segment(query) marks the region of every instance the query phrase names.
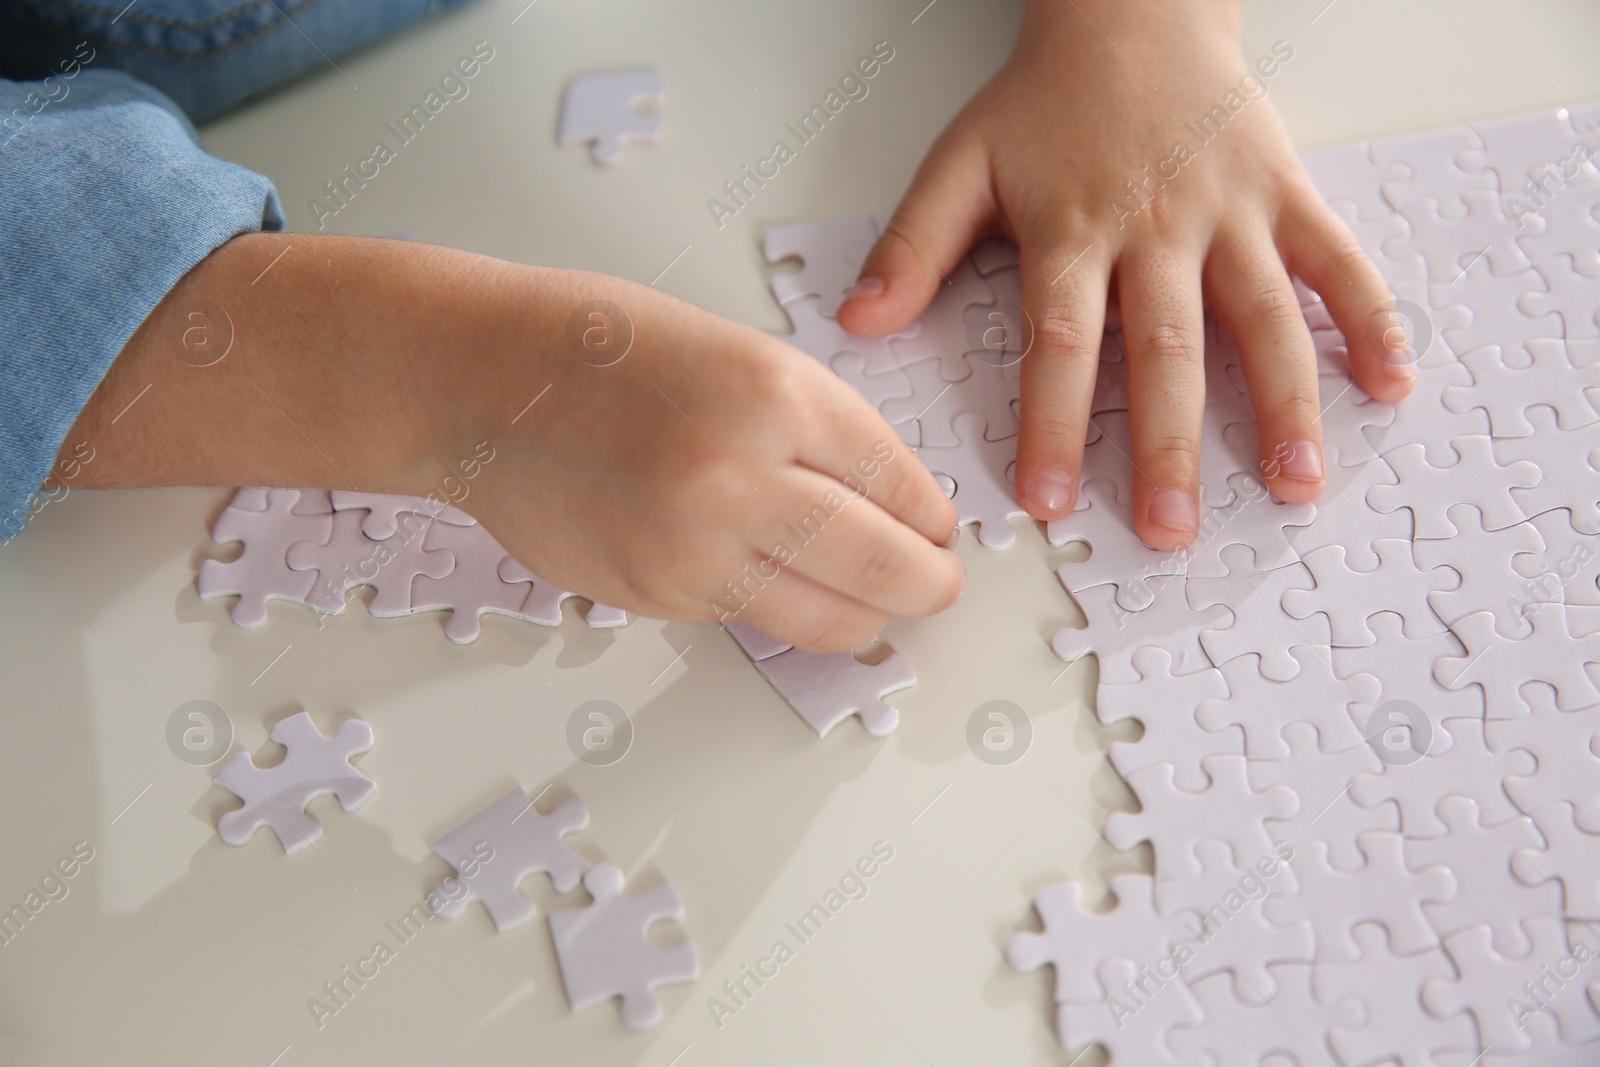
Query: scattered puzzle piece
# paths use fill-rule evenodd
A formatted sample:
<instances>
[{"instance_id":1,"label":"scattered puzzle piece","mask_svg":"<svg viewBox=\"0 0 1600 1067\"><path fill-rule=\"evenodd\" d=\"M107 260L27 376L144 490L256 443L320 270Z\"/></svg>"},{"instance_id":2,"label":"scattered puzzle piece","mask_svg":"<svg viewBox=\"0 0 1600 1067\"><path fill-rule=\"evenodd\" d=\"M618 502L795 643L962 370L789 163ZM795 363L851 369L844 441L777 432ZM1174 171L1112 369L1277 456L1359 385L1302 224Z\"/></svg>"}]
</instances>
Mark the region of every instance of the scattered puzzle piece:
<instances>
[{"instance_id":1,"label":"scattered puzzle piece","mask_svg":"<svg viewBox=\"0 0 1600 1067\"><path fill-rule=\"evenodd\" d=\"M357 719L346 720L331 738L320 733L306 711L276 723L268 737L288 751L281 762L265 769L259 768L248 753L237 753L216 776L215 783L240 797L245 805L222 815L217 825L220 838L229 845L245 845L260 826L270 826L287 854L315 841L322 833L322 824L304 812L310 799L333 793L347 812L358 809L374 791L376 783L349 764L352 757L370 749L374 740L370 726Z\"/></svg>"},{"instance_id":2,"label":"scattered puzzle piece","mask_svg":"<svg viewBox=\"0 0 1600 1067\"><path fill-rule=\"evenodd\" d=\"M659 114L640 115L634 109L636 102L647 99L658 105L664 98L664 80L658 70L634 70L590 74L574 78L567 86L563 99L559 138L560 143L591 142L591 156L596 163L609 164L620 160L623 141L655 141L659 136L661 119Z\"/></svg>"},{"instance_id":3,"label":"scattered puzzle piece","mask_svg":"<svg viewBox=\"0 0 1600 1067\"><path fill-rule=\"evenodd\" d=\"M508 930L537 916L537 907L517 890L523 879L535 873L547 873L558 893L573 890L590 864L563 842L563 836L588 825L588 808L576 798L565 801L547 815L537 811L519 786L514 786L492 803L431 844L432 851L463 876L460 881L466 892L441 897L436 913L446 919L458 917L472 901L482 902L498 931ZM485 860L480 844L487 843L490 853ZM477 867L469 872L468 859L476 859Z\"/></svg>"},{"instance_id":4,"label":"scattered puzzle piece","mask_svg":"<svg viewBox=\"0 0 1600 1067\"><path fill-rule=\"evenodd\" d=\"M652 990L662 984L695 981L699 975L694 945L686 939L662 948L647 936L651 925L665 918L681 922L685 913L679 896L667 882L630 896L623 896L623 872L610 864L592 866L582 879L593 900L588 907L551 912L548 919L569 1003L574 1012L615 996L622 998L621 1015L625 1024L635 1030L649 1029L660 1021L664 1013Z\"/></svg>"}]
</instances>

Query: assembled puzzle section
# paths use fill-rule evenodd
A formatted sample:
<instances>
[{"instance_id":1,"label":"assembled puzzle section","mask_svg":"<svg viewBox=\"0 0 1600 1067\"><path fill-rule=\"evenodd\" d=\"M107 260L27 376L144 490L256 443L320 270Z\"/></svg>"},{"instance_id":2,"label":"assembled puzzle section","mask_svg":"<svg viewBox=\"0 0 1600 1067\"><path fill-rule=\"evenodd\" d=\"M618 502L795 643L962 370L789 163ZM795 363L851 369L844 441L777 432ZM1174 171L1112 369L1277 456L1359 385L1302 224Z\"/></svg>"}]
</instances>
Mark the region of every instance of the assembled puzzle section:
<instances>
[{"instance_id":1,"label":"assembled puzzle section","mask_svg":"<svg viewBox=\"0 0 1600 1067\"><path fill-rule=\"evenodd\" d=\"M1018 936L1008 954L1020 969L1053 965L1062 1044L1103 1043L1115 1064L1214 1063L1600 1063L1600 946L1586 924L1600 915L1600 593L1600 107L1317 151L1305 160L1318 185L1393 286L1396 306L1373 330L1405 329L1414 359L1415 389L1398 405L1375 403L1350 381L1346 343L1317 294L1297 286L1320 366L1327 489L1313 506L1273 502L1234 343L1210 321L1200 535L1186 552L1156 553L1132 536L1125 360L1114 318L1102 349L1077 513L1049 526L1049 542L1086 541L1089 559L1058 568L1089 623L1051 641L1063 660L1098 657L1101 718L1140 718L1144 736L1112 751L1142 810L1112 815L1106 835L1119 846L1151 842L1157 881L1119 875L1111 914L1085 914L1074 885L1045 888L1034 899L1046 930ZM774 228L768 259L800 258L801 271L773 275L773 292L796 326L789 339L859 389L935 471L986 548L1009 545L1018 388L1017 253L1003 241L976 248L905 336L855 339L831 318L883 223L865 218ZM1189 938L1155 902L1227 927ZM781 653L746 646L758 665Z\"/></svg>"},{"instance_id":2,"label":"assembled puzzle section","mask_svg":"<svg viewBox=\"0 0 1600 1067\"><path fill-rule=\"evenodd\" d=\"M494 613L546 625L560 624L560 602L573 595L535 576L512 557L487 530L465 513L439 499L337 491L240 488L214 524L213 537L218 542L241 541L244 549L234 561L204 560L196 583L201 597L238 596L231 615L239 626L257 627L266 620L268 600L296 602L324 614L343 614L347 591L358 586L374 587L370 610L376 618L448 609L445 633L455 643L471 643L480 635L483 615ZM625 612L593 603L586 618L591 627L612 627L626 623Z\"/></svg>"}]
</instances>

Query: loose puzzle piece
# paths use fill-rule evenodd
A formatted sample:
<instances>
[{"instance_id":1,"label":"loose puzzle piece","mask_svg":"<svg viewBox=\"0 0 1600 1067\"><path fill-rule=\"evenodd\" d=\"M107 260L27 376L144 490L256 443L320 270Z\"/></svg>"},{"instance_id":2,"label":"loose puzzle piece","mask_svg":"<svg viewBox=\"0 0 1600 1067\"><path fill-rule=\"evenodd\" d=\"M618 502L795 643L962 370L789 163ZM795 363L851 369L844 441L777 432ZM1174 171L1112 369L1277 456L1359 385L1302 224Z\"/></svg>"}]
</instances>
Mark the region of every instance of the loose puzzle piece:
<instances>
[{"instance_id":1,"label":"loose puzzle piece","mask_svg":"<svg viewBox=\"0 0 1600 1067\"><path fill-rule=\"evenodd\" d=\"M1112 957L1101 961L1098 972L1100 982L1115 991L1101 1004L1062 1004L1058 1009L1058 1032L1062 1045L1069 1049L1092 1043L1105 1047L1110 1053L1110 1062L1121 1067L1170 1064L1176 1067L1183 1062L1173 1052L1166 1038L1175 1028L1199 1026L1203 1019L1200 1008L1185 984L1176 978L1165 980L1128 958Z\"/></svg>"},{"instance_id":2,"label":"loose puzzle piece","mask_svg":"<svg viewBox=\"0 0 1600 1067\"><path fill-rule=\"evenodd\" d=\"M664 80L658 70L634 70L599 73L577 77L568 84L563 99L559 143L591 142L591 154L596 163L609 164L621 158L622 141L655 141L659 136L661 119L659 114L638 114L634 109L636 102L647 99L659 105L664 98Z\"/></svg>"},{"instance_id":3,"label":"loose puzzle piece","mask_svg":"<svg viewBox=\"0 0 1600 1067\"><path fill-rule=\"evenodd\" d=\"M331 509L319 512L318 507L326 502L326 495L307 490L310 507L303 501L301 490L241 490L213 524L212 537L217 542L239 541L245 544L241 555L232 561L203 560L198 571L197 587L200 597L239 596L230 616L240 626L253 628L265 623L267 602L276 598L306 604L318 576L291 568L284 557L289 545L305 540L326 542L332 530Z\"/></svg>"},{"instance_id":4,"label":"loose puzzle piece","mask_svg":"<svg viewBox=\"0 0 1600 1067\"><path fill-rule=\"evenodd\" d=\"M304 812L309 800L332 793L346 812L358 809L375 789L375 782L351 766L350 758L371 748L373 741L371 727L357 719L346 720L331 738L322 735L305 711L276 723L268 737L287 750L282 762L265 769L259 768L248 753L237 753L216 776L215 783L242 798L244 805L219 817L218 834L228 845L243 846L261 825L270 826L287 854L314 842L322 833L322 824Z\"/></svg>"},{"instance_id":5,"label":"loose puzzle piece","mask_svg":"<svg viewBox=\"0 0 1600 1067\"><path fill-rule=\"evenodd\" d=\"M558 893L573 890L590 864L563 841L563 836L588 825L588 807L575 798L566 800L547 815L537 811L519 786L514 786L488 806L431 844L432 851L462 875L463 894L440 895L436 913L445 919L457 918L473 900L482 903L500 932L536 917L537 907L517 890L523 879L535 873L547 873ZM480 857L484 842L490 850L487 860Z\"/></svg>"},{"instance_id":6,"label":"loose puzzle piece","mask_svg":"<svg viewBox=\"0 0 1600 1067\"><path fill-rule=\"evenodd\" d=\"M822 737L851 714L858 715L869 734L881 737L894 730L900 718L897 710L883 701L885 695L915 685L916 674L905 657L896 651L872 666L861 662L848 652L828 655L793 648L755 661L756 665L794 710Z\"/></svg>"},{"instance_id":7,"label":"loose puzzle piece","mask_svg":"<svg viewBox=\"0 0 1600 1067\"><path fill-rule=\"evenodd\" d=\"M667 919L681 922L685 911L677 893L667 882L630 896L623 896L624 874L613 865L601 864L589 869L582 879L593 900L589 907L551 912L548 919L569 1004L575 1012L612 997L622 998L621 1016L625 1024L636 1031L649 1028L659 1023L664 1013L652 990L662 984L695 981L699 972L694 946L687 938L664 948L654 943L647 934L654 923Z\"/></svg>"},{"instance_id":8,"label":"loose puzzle piece","mask_svg":"<svg viewBox=\"0 0 1600 1067\"><path fill-rule=\"evenodd\" d=\"M1253 858L1274 854L1274 843L1264 826L1266 818L1287 819L1298 811L1298 798L1286 787L1272 787L1258 794L1247 782L1244 757L1220 755L1206 758L1201 764L1212 782L1203 792L1190 793L1175 788L1171 765L1156 764L1130 776L1127 782L1142 803L1139 813L1113 812L1105 819L1104 836L1116 849L1127 849L1148 840L1156 853L1157 874L1162 880L1200 877L1202 871L1194 850L1199 841L1215 838L1229 843L1235 856Z\"/></svg>"},{"instance_id":9,"label":"loose puzzle piece","mask_svg":"<svg viewBox=\"0 0 1600 1067\"><path fill-rule=\"evenodd\" d=\"M1313 929L1316 962L1355 962L1361 956L1354 934L1358 924L1368 922L1383 925L1392 948L1401 955L1412 955L1438 946L1440 940L1428 922L1422 905L1449 901L1456 893L1456 877L1442 865L1412 870L1405 865L1404 839L1400 833L1368 832L1356 842L1366 864L1355 871L1343 871L1329 863L1329 844L1315 839L1297 846L1290 864L1298 890L1293 895L1269 898L1263 906L1267 918L1276 923L1309 923Z\"/></svg>"},{"instance_id":10,"label":"loose puzzle piece","mask_svg":"<svg viewBox=\"0 0 1600 1067\"><path fill-rule=\"evenodd\" d=\"M1171 956L1176 927L1156 911L1153 900L1154 882L1147 875L1126 873L1109 878L1110 891L1118 905L1108 912L1089 912L1082 905L1082 886L1069 881L1048 887L1034 896L1033 904L1043 926L1042 933L1022 932L1013 936L1007 947L1007 959L1016 970L1029 973L1049 964L1055 971L1055 999L1057 1003L1099 1004L1117 988L1103 984L1098 971L1099 962L1120 953L1151 961Z\"/></svg>"}]
</instances>

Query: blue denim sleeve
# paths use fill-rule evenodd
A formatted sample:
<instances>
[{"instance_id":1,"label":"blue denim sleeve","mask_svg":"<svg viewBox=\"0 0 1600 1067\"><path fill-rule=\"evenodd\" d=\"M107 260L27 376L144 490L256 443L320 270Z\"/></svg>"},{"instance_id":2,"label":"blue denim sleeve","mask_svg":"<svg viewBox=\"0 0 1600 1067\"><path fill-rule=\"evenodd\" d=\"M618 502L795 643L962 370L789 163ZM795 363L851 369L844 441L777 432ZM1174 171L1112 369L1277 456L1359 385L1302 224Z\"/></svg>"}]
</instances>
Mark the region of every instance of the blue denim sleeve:
<instances>
[{"instance_id":1,"label":"blue denim sleeve","mask_svg":"<svg viewBox=\"0 0 1600 1067\"><path fill-rule=\"evenodd\" d=\"M0 539L15 536L42 498L39 494L70 428L127 340L177 281L211 252L237 234L283 227L276 191L267 178L205 154L183 112L157 90L119 72L77 69L48 83L0 81L0 283Z\"/></svg>"},{"instance_id":2,"label":"blue denim sleeve","mask_svg":"<svg viewBox=\"0 0 1600 1067\"><path fill-rule=\"evenodd\" d=\"M81 48L95 55L85 66L122 70L159 89L199 122L269 88L316 69L336 68L335 57L380 39L427 14L460 5L468 0L136 0L0 0L0 73L9 78L43 79Z\"/></svg>"}]
</instances>

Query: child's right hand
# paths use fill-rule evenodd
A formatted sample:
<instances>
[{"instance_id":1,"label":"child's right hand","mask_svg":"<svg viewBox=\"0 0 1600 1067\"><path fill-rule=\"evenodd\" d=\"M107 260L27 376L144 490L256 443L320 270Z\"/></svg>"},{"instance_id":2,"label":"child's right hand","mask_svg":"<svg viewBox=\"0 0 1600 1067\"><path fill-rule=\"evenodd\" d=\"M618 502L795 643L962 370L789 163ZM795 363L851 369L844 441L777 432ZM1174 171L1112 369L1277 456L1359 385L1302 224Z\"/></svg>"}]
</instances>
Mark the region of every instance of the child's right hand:
<instances>
[{"instance_id":1,"label":"child's right hand","mask_svg":"<svg viewBox=\"0 0 1600 1067\"><path fill-rule=\"evenodd\" d=\"M515 300L498 305L505 337L527 338L496 361L503 380L486 382L483 435L498 449L466 506L535 572L569 588L656 618L711 618L734 614L774 637L818 651L843 651L878 634L890 614L927 615L950 606L962 590L963 568L957 556L941 547L955 530L955 510L926 469L868 402L825 367L782 341L631 282L579 272L547 272L534 282L538 312ZM511 426L515 410L547 388L536 404Z\"/></svg>"},{"instance_id":2,"label":"child's right hand","mask_svg":"<svg viewBox=\"0 0 1600 1067\"><path fill-rule=\"evenodd\" d=\"M246 235L229 242L188 274L135 333L68 437L97 447L77 486L236 484L344 488L456 498L536 574L586 596L660 619L710 619L733 614L775 637L814 651L841 651L868 641L894 614L929 615L953 604L964 582L960 559L942 547L955 531L955 510L926 469L869 403L824 367L780 340L627 281L591 274L523 267L456 251L405 242L297 235ZM194 341L212 344L202 358L188 358Z\"/></svg>"}]
</instances>

